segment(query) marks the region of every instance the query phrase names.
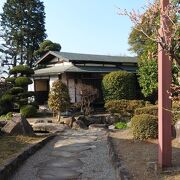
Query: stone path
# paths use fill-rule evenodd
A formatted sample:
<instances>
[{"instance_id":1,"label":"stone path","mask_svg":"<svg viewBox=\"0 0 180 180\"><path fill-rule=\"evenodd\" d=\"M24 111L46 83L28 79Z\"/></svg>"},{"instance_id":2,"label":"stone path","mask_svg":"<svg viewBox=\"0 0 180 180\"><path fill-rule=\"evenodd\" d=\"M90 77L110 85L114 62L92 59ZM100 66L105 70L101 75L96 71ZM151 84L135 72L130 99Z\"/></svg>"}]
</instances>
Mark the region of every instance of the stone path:
<instances>
[{"instance_id":1,"label":"stone path","mask_svg":"<svg viewBox=\"0 0 180 180\"><path fill-rule=\"evenodd\" d=\"M102 130L98 131L88 130L83 130L77 131L69 130L59 135L44 147L28 159L22 166L14 175L11 179L12 180L66 180L70 179L77 180L115 180L115 171L112 166L108 157L107 140L106 132Z\"/></svg>"}]
</instances>

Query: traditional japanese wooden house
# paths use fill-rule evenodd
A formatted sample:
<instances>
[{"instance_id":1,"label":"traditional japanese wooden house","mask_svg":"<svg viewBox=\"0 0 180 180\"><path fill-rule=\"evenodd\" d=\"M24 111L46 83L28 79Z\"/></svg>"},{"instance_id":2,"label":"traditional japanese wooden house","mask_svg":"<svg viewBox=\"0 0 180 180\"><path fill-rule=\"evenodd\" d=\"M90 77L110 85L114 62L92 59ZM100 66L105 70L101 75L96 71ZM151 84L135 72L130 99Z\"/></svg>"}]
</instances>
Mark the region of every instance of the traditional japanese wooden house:
<instances>
[{"instance_id":1,"label":"traditional japanese wooden house","mask_svg":"<svg viewBox=\"0 0 180 180\"><path fill-rule=\"evenodd\" d=\"M35 73L32 78L34 83L28 87L29 91L36 91L36 100L39 104L43 104L47 102L49 92L53 82L57 79L61 79L68 86L72 104L80 101L80 85L91 85L96 88L101 92L101 82L104 75L110 72L120 70L124 70L130 72L135 73L137 68L137 61L135 57L119 56L96 55L88 54L71 53L63 52L50 51L41 58L36 64L38 66L42 68L35 70ZM100 94L99 101L102 101L102 93L98 93Z\"/></svg>"}]
</instances>

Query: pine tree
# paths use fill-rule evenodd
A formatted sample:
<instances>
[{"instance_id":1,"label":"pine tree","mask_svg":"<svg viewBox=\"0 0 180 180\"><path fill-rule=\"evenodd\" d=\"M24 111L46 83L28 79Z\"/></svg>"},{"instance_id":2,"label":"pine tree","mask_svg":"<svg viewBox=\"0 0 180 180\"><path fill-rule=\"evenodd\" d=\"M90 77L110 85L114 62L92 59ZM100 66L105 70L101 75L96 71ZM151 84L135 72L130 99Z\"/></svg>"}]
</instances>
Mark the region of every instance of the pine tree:
<instances>
[{"instance_id":1,"label":"pine tree","mask_svg":"<svg viewBox=\"0 0 180 180\"><path fill-rule=\"evenodd\" d=\"M43 2L39 0L7 0L3 7L3 12L0 16L1 19L0 24L2 29L2 33L1 37L4 43L2 45L1 51L4 55L4 63L8 65L16 66L18 64L25 64L32 67L35 60L34 56L34 52L39 48L39 44L46 38L45 29L45 15Z\"/></svg>"},{"instance_id":2,"label":"pine tree","mask_svg":"<svg viewBox=\"0 0 180 180\"><path fill-rule=\"evenodd\" d=\"M35 50L35 54L34 52L35 56L39 58L46 54L48 51L60 51L61 49L61 45L57 43L55 43L49 40L44 40L40 45L38 50L36 52Z\"/></svg>"}]
</instances>

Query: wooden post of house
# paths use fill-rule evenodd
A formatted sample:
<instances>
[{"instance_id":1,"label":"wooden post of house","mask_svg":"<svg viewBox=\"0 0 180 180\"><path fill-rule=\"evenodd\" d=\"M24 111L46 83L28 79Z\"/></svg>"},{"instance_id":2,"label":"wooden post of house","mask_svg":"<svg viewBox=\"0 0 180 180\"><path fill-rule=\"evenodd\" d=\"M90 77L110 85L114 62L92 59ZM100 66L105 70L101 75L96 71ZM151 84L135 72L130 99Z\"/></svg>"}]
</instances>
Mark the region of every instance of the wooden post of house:
<instances>
[{"instance_id":1,"label":"wooden post of house","mask_svg":"<svg viewBox=\"0 0 180 180\"><path fill-rule=\"evenodd\" d=\"M170 113L171 107L171 101L168 94L168 90L170 93L170 86L172 77L171 76L171 61L170 61L168 56L159 44L158 51L158 123L159 131L158 129L159 142L158 163L161 168L171 166L172 153L171 138L171 111ZM162 11L168 6L169 2L169 0L160 0L160 6ZM161 27L159 32L163 38L163 32L162 27L163 29L164 22L162 19L162 12L161 15Z\"/></svg>"}]
</instances>

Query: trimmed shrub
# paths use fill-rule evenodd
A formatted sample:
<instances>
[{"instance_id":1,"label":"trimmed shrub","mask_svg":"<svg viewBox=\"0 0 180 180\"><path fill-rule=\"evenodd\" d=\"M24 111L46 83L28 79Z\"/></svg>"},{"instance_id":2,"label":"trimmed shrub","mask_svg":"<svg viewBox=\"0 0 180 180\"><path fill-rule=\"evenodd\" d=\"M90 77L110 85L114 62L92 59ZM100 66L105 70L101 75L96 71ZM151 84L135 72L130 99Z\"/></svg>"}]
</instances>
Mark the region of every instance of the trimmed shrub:
<instances>
[{"instance_id":1,"label":"trimmed shrub","mask_svg":"<svg viewBox=\"0 0 180 180\"><path fill-rule=\"evenodd\" d=\"M34 74L34 70L25 65L20 65L16 66L14 68L10 69L9 74L16 74L21 73L23 75L30 75Z\"/></svg>"},{"instance_id":2,"label":"trimmed shrub","mask_svg":"<svg viewBox=\"0 0 180 180\"><path fill-rule=\"evenodd\" d=\"M127 107L127 102L128 100L123 99L121 100L112 100L108 101L105 103L105 107L108 112L115 113L124 113L124 112Z\"/></svg>"},{"instance_id":3,"label":"trimmed shrub","mask_svg":"<svg viewBox=\"0 0 180 180\"><path fill-rule=\"evenodd\" d=\"M26 77L17 77L15 81L15 85L17 86L24 87L30 84L32 84L32 80L30 78Z\"/></svg>"},{"instance_id":4,"label":"trimmed shrub","mask_svg":"<svg viewBox=\"0 0 180 180\"><path fill-rule=\"evenodd\" d=\"M148 139L154 139L158 137L158 120L157 116L154 116L146 114L143 114L139 115L135 115L131 120L131 126L134 138L135 139L143 140Z\"/></svg>"},{"instance_id":5,"label":"trimmed shrub","mask_svg":"<svg viewBox=\"0 0 180 180\"><path fill-rule=\"evenodd\" d=\"M37 112L36 106L35 108L33 105L27 105L22 107L21 106L20 113L23 115L21 116L28 117L33 117Z\"/></svg>"},{"instance_id":6,"label":"trimmed shrub","mask_svg":"<svg viewBox=\"0 0 180 180\"><path fill-rule=\"evenodd\" d=\"M175 125L178 120L180 120L180 101L173 101L172 106L173 111L173 115L171 116L173 116L173 120L172 124Z\"/></svg>"},{"instance_id":7,"label":"trimmed shrub","mask_svg":"<svg viewBox=\"0 0 180 180\"><path fill-rule=\"evenodd\" d=\"M137 108L140 108L145 106L149 103L148 102L141 100L127 100L124 99L120 100L115 100L107 101L105 104L105 106L106 110L112 113L120 113L122 115L126 115L128 113L134 114L134 110Z\"/></svg>"},{"instance_id":8,"label":"trimmed shrub","mask_svg":"<svg viewBox=\"0 0 180 180\"><path fill-rule=\"evenodd\" d=\"M7 102L11 102L13 100L13 96L9 94L5 94L1 97L0 101L1 103L0 104L7 103Z\"/></svg>"},{"instance_id":9,"label":"trimmed shrub","mask_svg":"<svg viewBox=\"0 0 180 180\"><path fill-rule=\"evenodd\" d=\"M103 91L103 93L105 101L112 100L129 99L136 99L137 93L137 81L135 75L132 73L131 73L124 71L114 71L104 76L102 83Z\"/></svg>"},{"instance_id":10,"label":"trimmed shrub","mask_svg":"<svg viewBox=\"0 0 180 180\"><path fill-rule=\"evenodd\" d=\"M172 120L172 125L175 125L178 120L180 120L180 111L173 111Z\"/></svg>"},{"instance_id":11,"label":"trimmed shrub","mask_svg":"<svg viewBox=\"0 0 180 180\"><path fill-rule=\"evenodd\" d=\"M13 116L13 114L14 113L10 112L6 114L6 120L11 120Z\"/></svg>"},{"instance_id":12,"label":"trimmed shrub","mask_svg":"<svg viewBox=\"0 0 180 180\"><path fill-rule=\"evenodd\" d=\"M61 80L57 80L53 82L52 87L49 93L48 104L49 108L54 112L52 113L58 113L58 121L60 121L61 112L67 111L67 110L70 106L70 98L68 88L66 84L64 84Z\"/></svg>"},{"instance_id":13,"label":"trimmed shrub","mask_svg":"<svg viewBox=\"0 0 180 180\"><path fill-rule=\"evenodd\" d=\"M135 115L147 114L151 115L158 116L158 106L156 105L151 106L153 105L149 106L147 106L143 108L137 108L135 111ZM174 104L173 102L172 111L172 125L176 125L175 124L180 118L180 108L178 104Z\"/></svg>"},{"instance_id":14,"label":"trimmed shrub","mask_svg":"<svg viewBox=\"0 0 180 180\"><path fill-rule=\"evenodd\" d=\"M23 92L25 93L21 93L18 95L22 98L26 98L30 97L35 96L35 92Z\"/></svg>"},{"instance_id":15,"label":"trimmed shrub","mask_svg":"<svg viewBox=\"0 0 180 180\"><path fill-rule=\"evenodd\" d=\"M135 111L135 115L147 114L155 116L158 116L158 106L156 105L151 105L153 106L148 106L141 108L137 108Z\"/></svg>"},{"instance_id":16,"label":"trimmed shrub","mask_svg":"<svg viewBox=\"0 0 180 180\"><path fill-rule=\"evenodd\" d=\"M35 101L31 102L28 104L31 105L35 107L37 109L39 109L39 106L37 102Z\"/></svg>"},{"instance_id":17,"label":"trimmed shrub","mask_svg":"<svg viewBox=\"0 0 180 180\"><path fill-rule=\"evenodd\" d=\"M118 122L115 124L115 128L118 129L126 129L127 127L127 123L123 122Z\"/></svg>"},{"instance_id":18,"label":"trimmed shrub","mask_svg":"<svg viewBox=\"0 0 180 180\"><path fill-rule=\"evenodd\" d=\"M0 120L12 120L13 114L14 113L10 112L5 115L1 115L0 117Z\"/></svg>"},{"instance_id":19,"label":"trimmed shrub","mask_svg":"<svg viewBox=\"0 0 180 180\"><path fill-rule=\"evenodd\" d=\"M14 77L9 77L4 80L7 82L9 82L14 84L15 83L15 79L17 78Z\"/></svg>"},{"instance_id":20,"label":"trimmed shrub","mask_svg":"<svg viewBox=\"0 0 180 180\"><path fill-rule=\"evenodd\" d=\"M20 106L18 107L22 107L28 104L28 98L22 98L23 99L19 99L17 102L17 104Z\"/></svg>"},{"instance_id":21,"label":"trimmed shrub","mask_svg":"<svg viewBox=\"0 0 180 180\"><path fill-rule=\"evenodd\" d=\"M9 94L6 94L2 96L0 100L0 115L5 114L11 111L12 111L13 105L12 104L13 96Z\"/></svg>"},{"instance_id":22,"label":"trimmed shrub","mask_svg":"<svg viewBox=\"0 0 180 180\"><path fill-rule=\"evenodd\" d=\"M24 89L20 87L14 87L12 88L11 88L8 92L13 95L16 95L20 93L24 92Z\"/></svg>"}]
</instances>

